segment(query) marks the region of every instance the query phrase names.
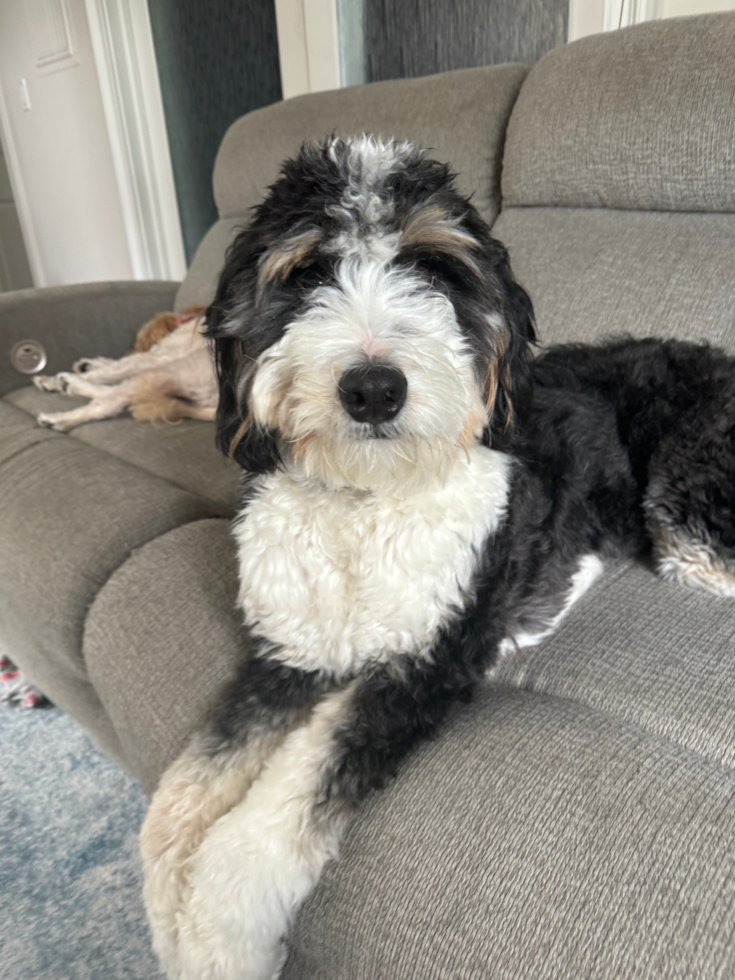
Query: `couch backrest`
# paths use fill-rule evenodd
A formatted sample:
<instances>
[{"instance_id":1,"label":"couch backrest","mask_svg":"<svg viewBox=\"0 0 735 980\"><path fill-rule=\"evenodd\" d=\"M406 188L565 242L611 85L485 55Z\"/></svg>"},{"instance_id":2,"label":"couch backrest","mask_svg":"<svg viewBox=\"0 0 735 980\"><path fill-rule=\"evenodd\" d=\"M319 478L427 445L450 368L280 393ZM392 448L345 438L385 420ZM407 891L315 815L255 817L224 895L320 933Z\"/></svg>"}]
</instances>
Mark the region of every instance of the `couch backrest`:
<instances>
[{"instance_id":1,"label":"couch backrest","mask_svg":"<svg viewBox=\"0 0 735 980\"><path fill-rule=\"evenodd\" d=\"M220 218L202 242L177 297L176 308L210 300L227 247L238 229L247 222L249 209L259 202L277 175L283 159L296 153L304 140L323 138L333 132L344 136L365 132L410 139L433 150L432 156L449 163L458 174L462 193L473 194L474 202L487 221L493 221L500 209L500 179L503 145L508 118L528 69L520 65L506 65L463 70L429 77L384 82L299 97L248 114L231 125L220 147L214 170L214 192Z\"/></svg>"},{"instance_id":2,"label":"couch backrest","mask_svg":"<svg viewBox=\"0 0 735 980\"><path fill-rule=\"evenodd\" d=\"M713 340L735 350L735 12L644 24L624 31L594 36L550 52L528 73L508 125L502 180L503 210L493 231L508 246L516 273L532 295L543 341L582 340L619 332Z\"/></svg>"}]
</instances>

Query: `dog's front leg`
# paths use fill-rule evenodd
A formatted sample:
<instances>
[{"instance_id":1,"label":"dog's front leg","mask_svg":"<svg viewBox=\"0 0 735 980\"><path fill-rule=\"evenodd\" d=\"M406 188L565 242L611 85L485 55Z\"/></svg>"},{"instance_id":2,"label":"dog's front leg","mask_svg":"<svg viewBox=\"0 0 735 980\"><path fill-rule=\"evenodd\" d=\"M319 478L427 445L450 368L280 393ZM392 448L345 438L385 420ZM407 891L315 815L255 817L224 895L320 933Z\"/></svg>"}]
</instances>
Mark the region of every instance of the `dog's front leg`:
<instances>
[{"instance_id":1,"label":"dog's front leg","mask_svg":"<svg viewBox=\"0 0 735 980\"><path fill-rule=\"evenodd\" d=\"M278 977L286 955L285 936L297 909L313 888L326 862L337 855L340 839L355 808L370 791L381 786L416 742L433 732L452 702L471 686L470 673L455 665L451 671L432 663L403 659L401 665L376 667L350 683L348 687L325 698L303 726L293 731L270 759L244 799L209 831L191 862L190 899L179 929L181 977L187 980L273 980Z\"/></svg>"},{"instance_id":2,"label":"dog's front leg","mask_svg":"<svg viewBox=\"0 0 735 980\"><path fill-rule=\"evenodd\" d=\"M145 877L144 896L155 949L170 978L181 976L178 951L179 920L187 904L189 892L190 861L210 827L241 801L268 758L294 726L304 719L305 713L323 691L327 682L321 675L303 672L257 656L244 665L202 733L195 736L178 759L166 770L154 795L140 835Z\"/></svg>"},{"instance_id":3,"label":"dog's front leg","mask_svg":"<svg viewBox=\"0 0 735 980\"><path fill-rule=\"evenodd\" d=\"M118 359L113 359L101 357L95 358L83 358L73 363L73 371L90 382L97 384L116 384L143 372L160 366L170 359L174 359L148 352L125 355Z\"/></svg>"}]
</instances>

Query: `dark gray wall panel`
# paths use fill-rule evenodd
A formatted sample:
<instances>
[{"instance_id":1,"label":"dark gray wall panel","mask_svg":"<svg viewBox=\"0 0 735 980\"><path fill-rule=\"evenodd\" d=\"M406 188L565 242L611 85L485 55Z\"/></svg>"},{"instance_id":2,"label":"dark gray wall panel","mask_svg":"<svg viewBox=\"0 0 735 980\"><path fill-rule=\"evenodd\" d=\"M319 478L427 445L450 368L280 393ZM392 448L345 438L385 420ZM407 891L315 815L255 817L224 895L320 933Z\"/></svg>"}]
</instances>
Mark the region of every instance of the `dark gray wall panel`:
<instances>
[{"instance_id":1,"label":"dark gray wall panel","mask_svg":"<svg viewBox=\"0 0 735 980\"><path fill-rule=\"evenodd\" d=\"M567 33L568 0L364 0L365 60L366 80L370 81L401 77L414 77L454 69L511 61L533 64L552 47L565 42Z\"/></svg>"},{"instance_id":2,"label":"dark gray wall panel","mask_svg":"<svg viewBox=\"0 0 735 980\"><path fill-rule=\"evenodd\" d=\"M217 149L228 126L244 113L279 100L281 91L274 0L148 0L186 252L189 262L202 237L217 218L212 191L212 172Z\"/></svg>"}]
</instances>

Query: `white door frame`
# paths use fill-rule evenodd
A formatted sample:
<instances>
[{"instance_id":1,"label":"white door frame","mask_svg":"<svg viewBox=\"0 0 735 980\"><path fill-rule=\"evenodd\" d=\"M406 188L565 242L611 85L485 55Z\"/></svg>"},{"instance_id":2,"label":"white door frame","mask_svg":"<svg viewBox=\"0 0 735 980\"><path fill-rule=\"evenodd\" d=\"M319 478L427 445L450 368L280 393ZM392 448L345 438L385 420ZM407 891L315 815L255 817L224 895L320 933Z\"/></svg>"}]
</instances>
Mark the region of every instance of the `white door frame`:
<instances>
[{"instance_id":1,"label":"white door frame","mask_svg":"<svg viewBox=\"0 0 735 980\"><path fill-rule=\"evenodd\" d=\"M3 87L0 80L0 131L9 178L34 287L40 288L48 284L33 221L32 214L15 143Z\"/></svg>"},{"instance_id":2,"label":"white door frame","mask_svg":"<svg viewBox=\"0 0 735 980\"><path fill-rule=\"evenodd\" d=\"M147 0L85 0L85 4L121 202L134 276L139 279L183 279L187 268L156 59Z\"/></svg>"},{"instance_id":3,"label":"white door frame","mask_svg":"<svg viewBox=\"0 0 735 980\"><path fill-rule=\"evenodd\" d=\"M588 35L618 29L651 20L660 19L662 15L662 0L569 0L568 41L573 41Z\"/></svg>"},{"instance_id":4,"label":"white door frame","mask_svg":"<svg viewBox=\"0 0 735 980\"><path fill-rule=\"evenodd\" d=\"M337 5L336 0L275 0L279 56L283 99L287 99L302 94L338 88L342 85L341 73Z\"/></svg>"}]
</instances>

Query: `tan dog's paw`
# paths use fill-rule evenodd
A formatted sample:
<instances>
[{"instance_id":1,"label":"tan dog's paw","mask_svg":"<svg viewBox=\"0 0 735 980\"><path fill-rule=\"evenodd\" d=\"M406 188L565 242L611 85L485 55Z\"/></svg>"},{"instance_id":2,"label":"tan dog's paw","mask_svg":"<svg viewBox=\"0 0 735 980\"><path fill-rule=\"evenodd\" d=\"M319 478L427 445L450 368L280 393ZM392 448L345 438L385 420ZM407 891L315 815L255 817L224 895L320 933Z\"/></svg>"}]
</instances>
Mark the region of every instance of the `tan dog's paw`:
<instances>
[{"instance_id":1,"label":"tan dog's paw","mask_svg":"<svg viewBox=\"0 0 735 980\"><path fill-rule=\"evenodd\" d=\"M64 432L73 427L73 421L71 424L67 418L68 413L42 413L37 416L37 423L42 427L51 429L55 431Z\"/></svg>"}]
</instances>

